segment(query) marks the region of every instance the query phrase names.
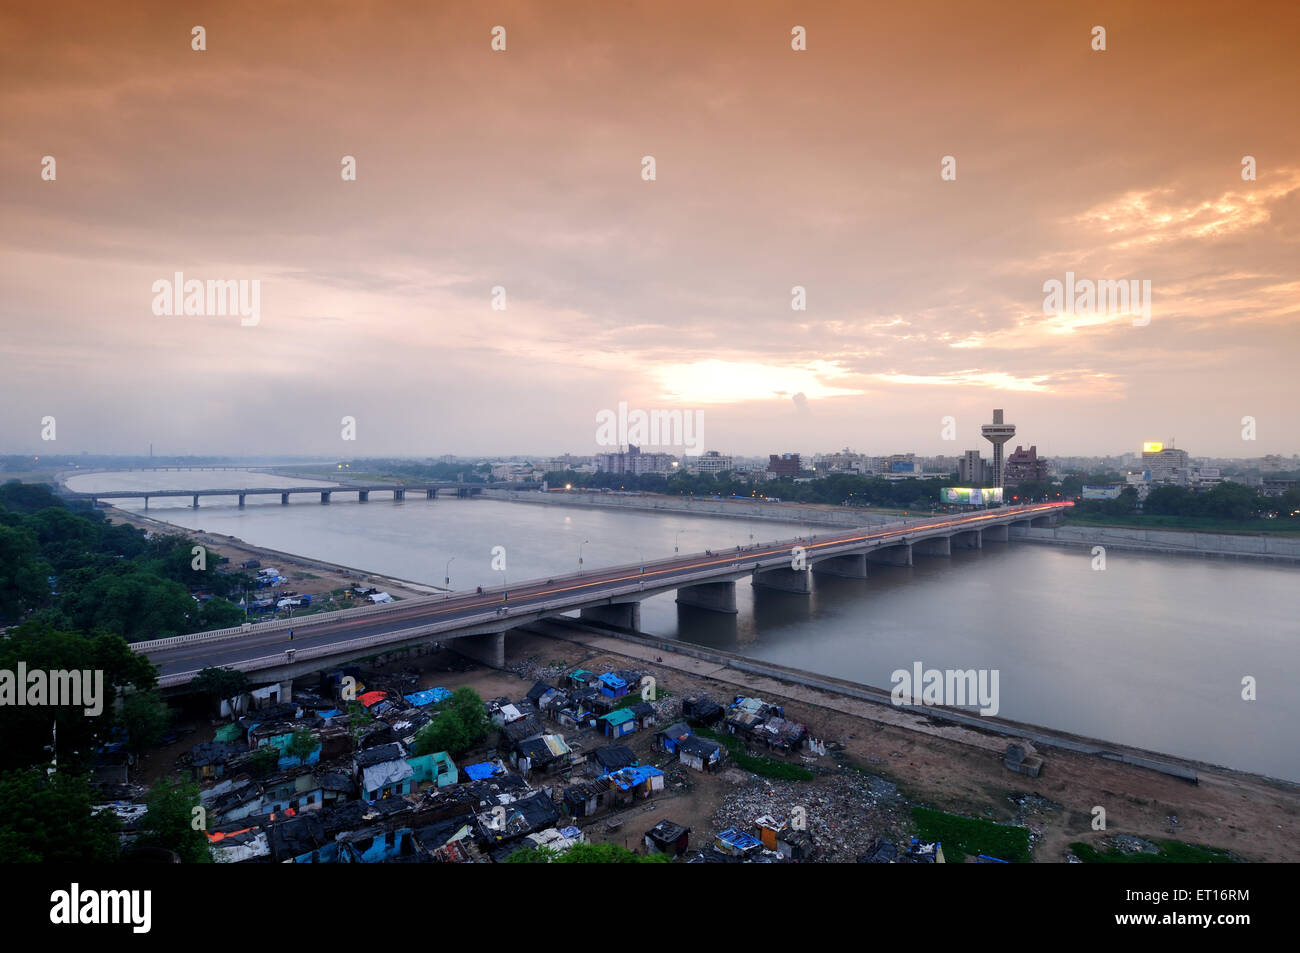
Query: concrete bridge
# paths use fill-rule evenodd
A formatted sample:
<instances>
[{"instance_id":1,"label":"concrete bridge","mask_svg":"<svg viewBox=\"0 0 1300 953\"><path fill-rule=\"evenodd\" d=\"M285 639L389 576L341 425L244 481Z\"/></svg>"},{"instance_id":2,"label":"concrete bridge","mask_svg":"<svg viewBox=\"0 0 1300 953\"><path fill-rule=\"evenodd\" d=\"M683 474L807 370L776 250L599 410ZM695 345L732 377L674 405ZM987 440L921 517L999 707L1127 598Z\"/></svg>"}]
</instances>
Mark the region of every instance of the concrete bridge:
<instances>
[{"instance_id":1,"label":"concrete bridge","mask_svg":"<svg viewBox=\"0 0 1300 953\"><path fill-rule=\"evenodd\" d=\"M462 498L479 495L483 489L499 489L507 487L524 490L537 490L542 484L522 483L475 483L435 482L431 483L387 483L308 485L289 487L260 487L188 489L127 490L80 492L65 489L62 495L68 499L90 500L93 506L100 500L121 499L143 499L147 510L150 498L179 497L191 497L193 507L198 509L200 497L209 496L238 497L238 506L243 507L248 496L280 495L281 504L287 505L291 495L319 494L321 504L329 504L335 494L349 495L355 493L358 502L368 502L370 492L391 492L393 501L404 500L408 492L421 493L428 499L435 499L439 492L450 493Z\"/></svg>"},{"instance_id":2,"label":"concrete bridge","mask_svg":"<svg viewBox=\"0 0 1300 953\"><path fill-rule=\"evenodd\" d=\"M735 582L749 576L754 586L796 593L812 592L812 573L865 579L872 563L910 567L915 555L948 557L954 548L980 549L986 542L1009 542L1011 527L1053 526L1068 502L1011 507L864 530L836 532L693 555L521 583L501 589L452 593L287 620L280 620L133 644L133 650L146 654L160 669L160 688L179 688L206 666L243 669L256 684L279 682L287 693L292 678L399 648L455 639L457 651L495 666L504 664L504 634L509 629L576 610L585 619L628 629L639 628L641 600L675 590L678 603L723 613L736 613Z\"/></svg>"}]
</instances>

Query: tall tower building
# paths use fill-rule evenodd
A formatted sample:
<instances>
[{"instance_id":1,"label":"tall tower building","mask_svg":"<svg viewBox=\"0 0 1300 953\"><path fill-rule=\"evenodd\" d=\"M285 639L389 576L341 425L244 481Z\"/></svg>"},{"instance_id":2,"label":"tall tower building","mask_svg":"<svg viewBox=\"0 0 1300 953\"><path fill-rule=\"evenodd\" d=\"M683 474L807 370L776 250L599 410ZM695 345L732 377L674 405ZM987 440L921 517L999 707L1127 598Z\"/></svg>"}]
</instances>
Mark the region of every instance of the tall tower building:
<instances>
[{"instance_id":1,"label":"tall tower building","mask_svg":"<svg viewBox=\"0 0 1300 953\"><path fill-rule=\"evenodd\" d=\"M1015 425L1004 423L1003 409L995 409L992 424L986 424L981 427L982 436L993 444L993 454L990 474L992 486L997 487L1003 487L1003 445L1015 436Z\"/></svg>"}]
</instances>

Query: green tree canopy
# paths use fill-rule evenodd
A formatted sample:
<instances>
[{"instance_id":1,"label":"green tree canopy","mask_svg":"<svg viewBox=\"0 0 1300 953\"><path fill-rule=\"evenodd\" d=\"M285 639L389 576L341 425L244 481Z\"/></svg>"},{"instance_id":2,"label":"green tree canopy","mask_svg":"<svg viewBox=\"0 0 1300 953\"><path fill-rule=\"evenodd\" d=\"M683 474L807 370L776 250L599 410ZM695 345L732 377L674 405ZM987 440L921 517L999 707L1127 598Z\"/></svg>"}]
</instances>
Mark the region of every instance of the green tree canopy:
<instances>
[{"instance_id":1,"label":"green tree canopy","mask_svg":"<svg viewBox=\"0 0 1300 953\"><path fill-rule=\"evenodd\" d=\"M96 813L92 810L91 790L86 777L61 771L49 776L40 768L0 772L0 863L103 863L115 860L119 852L118 831L121 825L115 815L107 811Z\"/></svg>"},{"instance_id":2,"label":"green tree canopy","mask_svg":"<svg viewBox=\"0 0 1300 953\"><path fill-rule=\"evenodd\" d=\"M471 749L482 740L489 730L491 723L487 716L482 699L474 690L466 686L454 690L451 697L442 703L434 719L417 734L413 746L413 753L418 756L444 751L456 757Z\"/></svg>"},{"instance_id":3,"label":"green tree canopy","mask_svg":"<svg viewBox=\"0 0 1300 953\"><path fill-rule=\"evenodd\" d=\"M138 846L156 847L174 851L187 863L211 863L209 843L203 824L204 814L195 810L200 804L198 785L190 780L161 779L152 786L148 800L148 809L141 823L141 833L137 841Z\"/></svg>"}]
</instances>

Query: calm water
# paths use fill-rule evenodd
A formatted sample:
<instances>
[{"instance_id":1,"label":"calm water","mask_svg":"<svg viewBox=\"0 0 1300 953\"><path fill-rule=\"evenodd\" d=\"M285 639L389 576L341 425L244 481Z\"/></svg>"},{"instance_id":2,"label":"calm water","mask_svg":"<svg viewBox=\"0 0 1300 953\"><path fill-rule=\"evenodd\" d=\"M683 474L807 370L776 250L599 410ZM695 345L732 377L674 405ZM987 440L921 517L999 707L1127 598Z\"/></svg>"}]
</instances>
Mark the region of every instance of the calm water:
<instances>
[{"instance_id":1,"label":"calm water","mask_svg":"<svg viewBox=\"0 0 1300 953\"><path fill-rule=\"evenodd\" d=\"M811 597L737 586L738 616L725 616L676 605L671 594L642 603L642 628L649 632L888 688L892 671L920 662L927 668L996 669L1000 672L1000 716L1300 781L1300 694L1294 685L1300 664L1300 569L1109 551L1107 571L1092 571L1090 551L1012 542L943 558L918 557L911 569L873 565L866 581L816 576ZM307 495L284 507L273 497L238 509L233 499L207 498L196 512L183 500L152 502L150 514L186 527L234 535L256 544L440 586L448 558L453 588L500 584L503 575L490 569L492 546L506 546L509 581L576 570L580 543L587 568L671 555L676 537L683 553L792 535L800 528L774 523L452 499L391 501L376 493L367 505L340 498L326 507ZM148 481L178 478L189 488L212 482L214 473L184 472L143 476ZM74 478L73 489L108 489L109 475ZM1241 700L1241 680L1248 675L1258 680L1258 701ZM138 486L141 474L112 474L112 489ZM249 485L281 485L257 473ZM222 486L235 486L235 474L221 473Z\"/></svg>"}]
</instances>

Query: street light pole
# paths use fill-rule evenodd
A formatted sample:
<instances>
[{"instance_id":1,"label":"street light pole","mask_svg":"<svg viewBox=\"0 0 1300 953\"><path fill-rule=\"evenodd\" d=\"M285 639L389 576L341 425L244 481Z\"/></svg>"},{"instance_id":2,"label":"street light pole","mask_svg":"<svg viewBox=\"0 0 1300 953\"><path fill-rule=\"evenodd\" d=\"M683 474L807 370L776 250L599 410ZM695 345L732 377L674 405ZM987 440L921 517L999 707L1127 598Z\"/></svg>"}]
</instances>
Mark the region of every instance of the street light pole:
<instances>
[{"instance_id":1,"label":"street light pole","mask_svg":"<svg viewBox=\"0 0 1300 953\"><path fill-rule=\"evenodd\" d=\"M444 583L448 590L446 597L449 597L450 591L450 585L449 568L455 557L453 556L446 561L444 579Z\"/></svg>"},{"instance_id":2,"label":"street light pole","mask_svg":"<svg viewBox=\"0 0 1300 953\"><path fill-rule=\"evenodd\" d=\"M676 555L679 551L678 544L681 530L677 530L675 534L674 545L674 552Z\"/></svg>"},{"instance_id":3,"label":"street light pole","mask_svg":"<svg viewBox=\"0 0 1300 953\"><path fill-rule=\"evenodd\" d=\"M579 546L579 557L578 561L579 565L579 574L582 574L583 570L583 564L582 547L590 540L584 539Z\"/></svg>"}]
</instances>

